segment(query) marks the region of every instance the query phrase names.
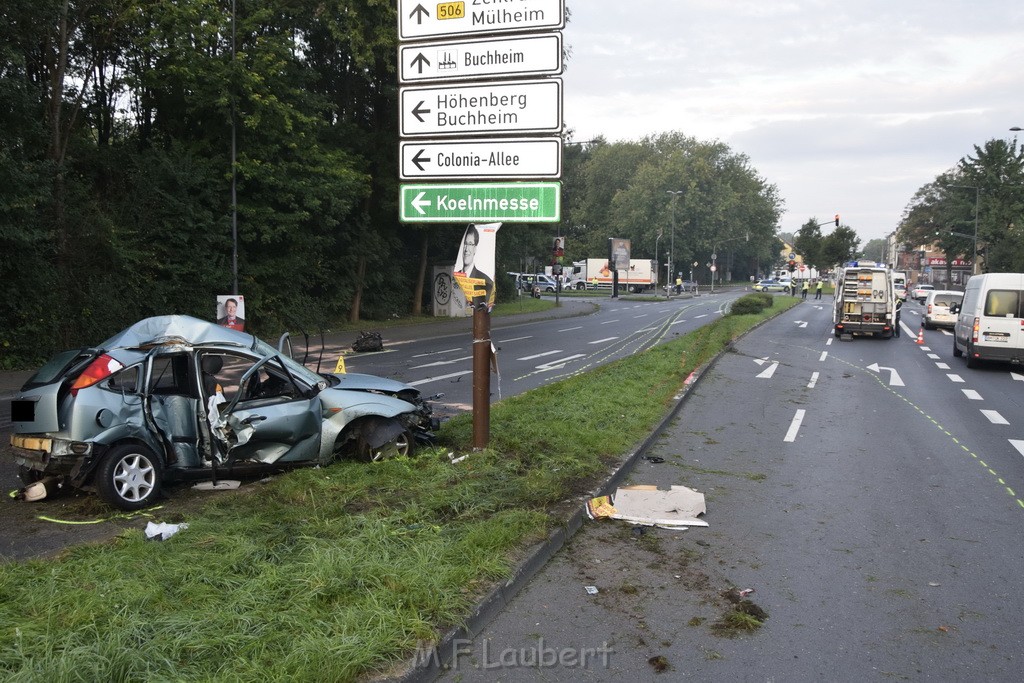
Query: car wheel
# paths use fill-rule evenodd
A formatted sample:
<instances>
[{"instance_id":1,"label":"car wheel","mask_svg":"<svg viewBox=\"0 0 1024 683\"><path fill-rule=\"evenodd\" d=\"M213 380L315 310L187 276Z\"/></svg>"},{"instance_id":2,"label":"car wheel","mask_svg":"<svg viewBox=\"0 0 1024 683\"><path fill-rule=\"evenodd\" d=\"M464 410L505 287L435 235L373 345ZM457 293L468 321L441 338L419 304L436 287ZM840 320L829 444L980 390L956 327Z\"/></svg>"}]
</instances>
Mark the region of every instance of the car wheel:
<instances>
[{"instance_id":1,"label":"car wheel","mask_svg":"<svg viewBox=\"0 0 1024 683\"><path fill-rule=\"evenodd\" d=\"M956 342L955 336L954 335L953 348L953 356L958 358L963 356L963 352L959 347Z\"/></svg>"},{"instance_id":2,"label":"car wheel","mask_svg":"<svg viewBox=\"0 0 1024 683\"><path fill-rule=\"evenodd\" d=\"M577 291L582 291L586 289L586 285L583 283L577 283L576 288Z\"/></svg>"},{"instance_id":3,"label":"car wheel","mask_svg":"<svg viewBox=\"0 0 1024 683\"><path fill-rule=\"evenodd\" d=\"M99 497L109 504L124 510L138 510L150 504L158 497L161 488L162 466L160 459L147 447L134 444L122 444L111 449L101 461L95 476L95 483Z\"/></svg>"},{"instance_id":4,"label":"car wheel","mask_svg":"<svg viewBox=\"0 0 1024 683\"><path fill-rule=\"evenodd\" d=\"M411 433L407 430L405 430L391 441L376 449L371 453L371 461L385 460L397 457L405 457L411 454L412 450L413 438Z\"/></svg>"},{"instance_id":5,"label":"car wheel","mask_svg":"<svg viewBox=\"0 0 1024 683\"><path fill-rule=\"evenodd\" d=\"M966 360L966 364L969 369L976 369L980 367L981 363L979 359L974 356L972 347L968 345L965 350Z\"/></svg>"},{"instance_id":6,"label":"car wheel","mask_svg":"<svg viewBox=\"0 0 1024 683\"><path fill-rule=\"evenodd\" d=\"M934 330L935 328L929 321L926 317L923 322L923 328L927 330Z\"/></svg>"}]
</instances>

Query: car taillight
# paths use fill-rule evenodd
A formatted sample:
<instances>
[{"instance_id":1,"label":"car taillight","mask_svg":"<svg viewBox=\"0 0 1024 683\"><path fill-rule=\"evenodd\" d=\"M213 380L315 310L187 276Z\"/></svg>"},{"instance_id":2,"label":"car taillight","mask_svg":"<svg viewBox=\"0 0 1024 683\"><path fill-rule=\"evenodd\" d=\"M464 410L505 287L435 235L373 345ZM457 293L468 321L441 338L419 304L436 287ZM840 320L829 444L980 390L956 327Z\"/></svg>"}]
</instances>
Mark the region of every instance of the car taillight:
<instances>
[{"instance_id":1,"label":"car taillight","mask_svg":"<svg viewBox=\"0 0 1024 683\"><path fill-rule=\"evenodd\" d=\"M980 327L980 319L977 317L975 317L972 330L972 341L977 343L978 339L978 335Z\"/></svg>"},{"instance_id":2,"label":"car taillight","mask_svg":"<svg viewBox=\"0 0 1024 683\"><path fill-rule=\"evenodd\" d=\"M930 303L927 307L927 315L929 315L929 317L932 313L932 306Z\"/></svg>"},{"instance_id":3,"label":"car taillight","mask_svg":"<svg viewBox=\"0 0 1024 683\"><path fill-rule=\"evenodd\" d=\"M71 388L71 395L76 396L79 390L93 385L103 380L124 368L123 364L108 355L104 354L94 360L77 378Z\"/></svg>"}]
</instances>

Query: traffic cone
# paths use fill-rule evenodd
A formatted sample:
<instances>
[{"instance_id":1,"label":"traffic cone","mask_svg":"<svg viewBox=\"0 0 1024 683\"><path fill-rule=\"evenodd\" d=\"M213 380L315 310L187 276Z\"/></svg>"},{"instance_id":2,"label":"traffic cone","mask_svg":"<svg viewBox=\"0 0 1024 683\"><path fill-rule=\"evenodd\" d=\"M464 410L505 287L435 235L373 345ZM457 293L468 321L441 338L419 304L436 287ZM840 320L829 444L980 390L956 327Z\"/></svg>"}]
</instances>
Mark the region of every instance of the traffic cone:
<instances>
[{"instance_id":1,"label":"traffic cone","mask_svg":"<svg viewBox=\"0 0 1024 683\"><path fill-rule=\"evenodd\" d=\"M919 333L917 337L916 344L922 345L926 342L924 342L923 333L923 325L920 329L919 327Z\"/></svg>"}]
</instances>

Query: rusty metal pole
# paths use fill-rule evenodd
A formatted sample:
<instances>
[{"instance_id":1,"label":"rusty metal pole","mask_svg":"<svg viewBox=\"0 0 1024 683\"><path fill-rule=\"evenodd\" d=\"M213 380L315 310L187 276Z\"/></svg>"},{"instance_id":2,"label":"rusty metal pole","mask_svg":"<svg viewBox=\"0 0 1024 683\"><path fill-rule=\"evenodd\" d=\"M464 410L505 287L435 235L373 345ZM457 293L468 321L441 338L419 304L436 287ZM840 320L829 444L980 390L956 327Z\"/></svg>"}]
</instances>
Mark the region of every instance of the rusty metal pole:
<instances>
[{"instance_id":1,"label":"rusty metal pole","mask_svg":"<svg viewBox=\"0 0 1024 683\"><path fill-rule=\"evenodd\" d=\"M490 317L486 303L479 303L474 306L473 324L473 448L477 450L487 448L489 441L490 403L490 360L492 349L490 334Z\"/></svg>"}]
</instances>

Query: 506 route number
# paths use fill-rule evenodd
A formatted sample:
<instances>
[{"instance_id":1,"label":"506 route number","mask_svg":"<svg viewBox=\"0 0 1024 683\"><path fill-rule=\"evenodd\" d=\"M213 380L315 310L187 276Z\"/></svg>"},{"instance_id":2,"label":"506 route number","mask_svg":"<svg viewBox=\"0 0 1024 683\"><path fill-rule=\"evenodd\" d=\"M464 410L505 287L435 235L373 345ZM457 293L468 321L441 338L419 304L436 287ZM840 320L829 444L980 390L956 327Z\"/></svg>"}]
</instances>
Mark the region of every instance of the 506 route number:
<instances>
[{"instance_id":1,"label":"506 route number","mask_svg":"<svg viewBox=\"0 0 1024 683\"><path fill-rule=\"evenodd\" d=\"M460 19L465 17L465 2L458 2L439 3L437 6L437 16L439 20L456 19Z\"/></svg>"}]
</instances>

